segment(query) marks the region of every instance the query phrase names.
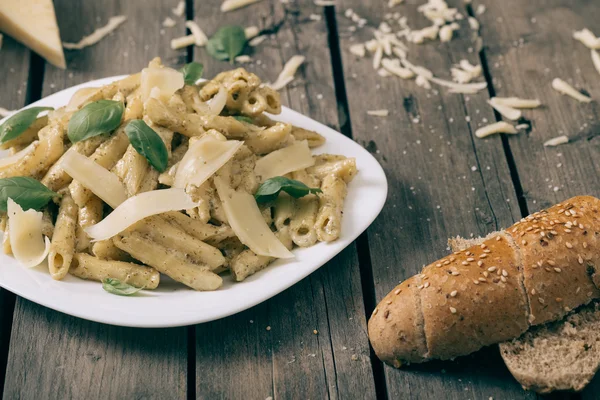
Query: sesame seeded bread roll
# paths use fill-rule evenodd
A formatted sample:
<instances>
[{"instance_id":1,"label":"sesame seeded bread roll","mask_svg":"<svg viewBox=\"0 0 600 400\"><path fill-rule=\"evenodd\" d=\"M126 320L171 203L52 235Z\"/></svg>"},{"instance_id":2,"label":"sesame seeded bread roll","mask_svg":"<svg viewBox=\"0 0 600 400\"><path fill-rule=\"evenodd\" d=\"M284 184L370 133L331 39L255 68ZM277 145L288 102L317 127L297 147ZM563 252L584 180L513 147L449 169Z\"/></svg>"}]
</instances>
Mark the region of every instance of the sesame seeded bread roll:
<instances>
[{"instance_id":1,"label":"sesame seeded bread roll","mask_svg":"<svg viewBox=\"0 0 600 400\"><path fill-rule=\"evenodd\" d=\"M587 196L574 198L521 220L510 228L491 237L479 244L452 254L424 268L421 273L400 284L381 301L369 321L369 335L373 348L380 359L396 367L406 363L422 362L432 359L450 359L473 352L485 346L518 337L532 326L562 318L567 312L600 296L597 286L600 281L600 271L595 270L600 264L600 200Z\"/></svg>"}]
</instances>

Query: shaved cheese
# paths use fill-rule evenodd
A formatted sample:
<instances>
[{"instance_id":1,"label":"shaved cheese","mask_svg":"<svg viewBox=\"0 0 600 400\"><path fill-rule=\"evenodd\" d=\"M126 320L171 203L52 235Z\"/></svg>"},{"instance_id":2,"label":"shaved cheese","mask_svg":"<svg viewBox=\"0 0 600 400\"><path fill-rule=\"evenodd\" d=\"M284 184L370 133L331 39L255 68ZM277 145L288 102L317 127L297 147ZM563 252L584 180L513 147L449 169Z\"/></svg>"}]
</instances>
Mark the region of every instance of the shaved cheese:
<instances>
[{"instance_id":1,"label":"shaved cheese","mask_svg":"<svg viewBox=\"0 0 600 400\"><path fill-rule=\"evenodd\" d=\"M400 4L403 3L404 0L389 0L388 5L390 8Z\"/></svg>"},{"instance_id":2,"label":"shaved cheese","mask_svg":"<svg viewBox=\"0 0 600 400\"><path fill-rule=\"evenodd\" d=\"M11 249L14 256L21 265L27 268L35 267L44 261L49 253L50 247L50 240L42 235L42 223L43 213L30 209L24 212L21 206L9 198L7 202L7 210L9 225L9 236Z\"/></svg>"},{"instance_id":3,"label":"shaved cheese","mask_svg":"<svg viewBox=\"0 0 600 400\"><path fill-rule=\"evenodd\" d=\"M294 256L277 238L266 223L258 206L253 196L245 192L239 192L232 189L220 178L216 176L214 182L223 205L224 212L231 227L240 241L258 255L280 258L293 258Z\"/></svg>"},{"instance_id":4,"label":"shaved cheese","mask_svg":"<svg viewBox=\"0 0 600 400\"><path fill-rule=\"evenodd\" d=\"M194 36L195 44L197 46L205 46L208 41L208 39L206 35L197 24L197 23L191 20L187 20L185 24L188 29L190 29L192 36Z\"/></svg>"},{"instance_id":5,"label":"shaved cheese","mask_svg":"<svg viewBox=\"0 0 600 400\"><path fill-rule=\"evenodd\" d=\"M444 86L450 88L457 93L471 93L479 91L484 89L488 86L486 82L461 84L433 77L432 76L429 80L441 86Z\"/></svg>"},{"instance_id":6,"label":"shaved cheese","mask_svg":"<svg viewBox=\"0 0 600 400\"><path fill-rule=\"evenodd\" d=\"M591 49L600 49L600 38L596 37L589 29L585 28L579 31L574 31L573 38L581 42L587 47Z\"/></svg>"},{"instance_id":7,"label":"shaved cheese","mask_svg":"<svg viewBox=\"0 0 600 400\"><path fill-rule=\"evenodd\" d=\"M224 86L220 86L219 90L215 96L211 99L206 102L209 110L209 114L215 115L219 115L224 108L226 104L228 97L228 92Z\"/></svg>"},{"instance_id":8,"label":"shaved cheese","mask_svg":"<svg viewBox=\"0 0 600 400\"><path fill-rule=\"evenodd\" d=\"M392 76L392 74L383 68L380 68L377 72L379 76L383 77L387 77Z\"/></svg>"},{"instance_id":9,"label":"shaved cheese","mask_svg":"<svg viewBox=\"0 0 600 400\"><path fill-rule=\"evenodd\" d=\"M552 87L557 91L561 93L569 96L579 101L580 102L590 103L593 100L589 97L584 95L578 91L566 82L559 78L555 78L552 82Z\"/></svg>"},{"instance_id":10,"label":"shaved cheese","mask_svg":"<svg viewBox=\"0 0 600 400\"><path fill-rule=\"evenodd\" d=\"M36 146L38 142L33 142L28 146L20 151L8 157L2 158L0 160L0 169L16 163L33 151Z\"/></svg>"},{"instance_id":11,"label":"shaved cheese","mask_svg":"<svg viewBox=\"0 0 600 400\"><path fill-rule=\"evenodd\" d=\"M196 38L192 35L188 35L186 36L181 37L173 39L172 39L170 44L171 48L171 49L175 50L187 47L195 44L196 42Z\"/></svg>"},{"instance_id":12,"label":"shaved cheese","mask_svg":"<svg viewBox=\"0 0 600 400\"><path fill-rule=\"evenodd\" d=\"M429 82L425 76L423 75L418 75L416 79L415 80L415 84L416 82L417 86L422 87L426 89L431 89L431 86Z\"/></svg>"},{"instance_id":13,"label":"shaved cheese","mask_svg":"<svg viewBox=\"0 0 600 400\"><path fill-rule=\"evenodd\" d=\"M334 6L336 5L335 0L314 0L314 4L317 6L324 6L322 7L330 6Z\"/></svg>"},{"instance_id":14,"label":"shaved cheese","mask_svg":"<svg viewBox=\"0 0 600 400\"><path fill-rule=\"evenodd\" d=\"M252 47L255 47L259 45L267 39L267 36L265 35L260 35L262 36L258 36L250 40L248 44Z\"/></svg>"},{"instance_id":15,"label":"shaved cheese","mask_svg":"<svg viewBox=\"0 0 600 400\"><path fill-rule=\"evenodd\" d=\"M493 134L503 133L510 134L517 134L518 132L514 127L514 126L504 121L500 121L489 125L484 126L476 130L475 135L479 138L484 138Z\"/></svg>"},{"instance_id":16,"label":"shaved cheese","mask_svg":"<svg viewBox=\"0 0 600 400\"><path fill-rule=\"evenodd\" d=\"M451 68L451 74L454 81L461 84L468 83L482 75L482 69L481 65L472 65L466 60L464 59L459 62L459 68Z\"/></svg>"},{"instance_id":17,"label":"shaved cheese","mask_svg":"<svg viewBox=\"0 0 600 400\"><path fill-rule=\"evenodd\" d=\"M175 26L176 25L176 21L169 17L166 17L162 24L163 27L170 28Z\"/></svg>"},{"instance_id":18,"label":"shaved cheese","mask_svg":"<svg viewBox=\"0 0 600 400\"><path fill-rule=\"evenodd\" d=\"M488 105L489 104L504 117L510 120L518 120L522 115L521 111L517 109L511 107L500 103L495 99L497 98L493 98L488 101Z\"/></svg>"},{"instance_id":19,"label":"shaved cheese","mask_svg":"<svg viewBox=\"0 0 600 400\"><path fill-rule=\"evenodd\" d=\"M370 52L374 52L382 45L376 40L370 40L370 41L364 43L366 50L368 50Z\"/></svg>"},{"instance_id":20,"label":"shaved cheese","mask_svg":"<svg viewBox=\"0 0 600 400\"><path fill-rule=\"evenodd\" d=\"M17 111L13 110L9 110L5 108L0 107L0 117L2 117L3 118L13 114Z\"/></svg>"},{"instance_id":21,"label":"shaved cheese","mask_svg":"<svg viewBox=\"0 0 600 400\"><path fill-rule=\"evenodd\" d=\"M515 126L516 129L519 130L525 130L530 128L531 126L531 125L524 123L525 124L520 124Z\"/></svg>"},{"instance_id":22,"label":"shaved cheese","mask_svg":"<svg viewBox=\"0 0 600 400\"><path fill-rule=\"evenodd\" d=\"M290 146L272 152L257 161L255 167L255 174L263 181L276 176L282 176L288 173L310 167L314 165L315 161L308 146L308 142L305 140L296 142Z\"/></svg>"},{"instance_id":23,"label":"shaved cheese","mask_svg":"<svg viewBox=\"0 0 600 400\"><path fill-rule=\"evenodd\" d=\"M250 56L246 55L241 55L234 58L235 62L242 63L248 63L252 62L252 58Z\"/></svg>"},{"instance_id":24,"label":"shaved cheese","mask_svg":"<svg viewBox=\"0 0 600 400\"><path fill-rule=\"evenodd\" d=\"M396 59L393 60L385 58L387 59L383 59L381 63L384 69L393 74L403 79L409 79L414 78L415 74L412 70L407 68L403 68L400 64L400 60Z\"/></svg>"},{"instance_id":25,"label":"shaved cheese","mask_svg":"<svg viewBox=\"0 0 600 400\"><path fill-rule=\"evenodd\" d=\"M480 26L480 25L477 19L473 17L468 17L468 21L469 25L472 30L479 30Z\"/></svg>"},{"instance_id":26,"label":"shaved cheese","mask_svg":"<svg viewBox=\"0 0 600 400\"><path fill-rule=\"evenodd\" d=\"M253 39L253 38L257 37L260 32L259 28L256 26L251 26L244 29L246 39L249 40Z\"/></svg>"},{"instance_id":27,"label":"shaved cheese","mask_svg":"<svg viewBox=\"0 0 600 400\"><path fill-rule=\"evenodd\" d=\"M279 90L283 88L294 79L294 76L301 64L305 61L305 57L300 55L295 55L284 65L283 69L274 83L267 85L275 90Z\"/></svg>"},{"instance_id":28,"label":"shaved cheese","mask_svg":"<svg viewBox=\"0 0 600 400\"><path fill-rule=\"evenodd\" d=\"M351 46L350 46L349 50L351 54L362 58L363 57L366 55L366 50L364 44L355 44Z\"/></svg>"},{"instance_id":29,"label":"shaved cheese","mask_svg":"<svg viewBox=\"0 0 600 400\"><path fill-rule=\"evenodd\" d=\"M411 70L417 75L421 75L428 79L429 79L433 78L433 74L431 71L424 67L415 65L411 63L406 59L402 59L401 61L403 65Z\"/></svg>"},{"instance_id":30,"label":"shaved cheese","mask_svg":"<svg viewBox=\"0 0 600 400\"><path fill-rule=\"evenodd\" d=\"M90 159L80 154L72 148L63 156L60 162L60 166L67 174L87 188L113 208L115 208L127 199L127 194L123 185L117 176Z\"/></svg>"},{"instance_id":31,"label":"shaved cheese","mask_svg":"<svg viewBox=\"0 0 600 400\"><path fill-rule=\"evenodd\" d=\"M144 68L141 73L141 82L140 86L141 98L144 102L149 98L153 89L158 87L160 95L159 99L168 102L175 92L184 86L184 78L181 72L171 68L165 67L153 67Z\"/></svg>"},{"instance_id":32,"label":"shaved cheese","mask_svg":"<svg viewBox=\"0 0 600 400\"><path fill-rule=\"evenodd\" d=\"M186 8L185 2L184 1L180 1L175 8L172 9L173 14L179 17L181 17L184 15Z\"/></svg>"},{"instance_id":33,"label":"shaved cheese","mask_svg":"<svg viewBox=\"0 0 600 400\"><path fill-rule=\"evenodd\" d=\"M97 29L91 34L82 38L79 42L75 43L63 43L63 47L66 49L75 50L79 50L97 43L112 32L119 26L126 21L127 17L122 15L116 16L110 18L107 25Z\"/></svg>"},{"instance_id":34,"label":"shaved cheese","mask_svg":"<svg viewBox=\"0 0 600 400\"><path fill-rule=\"evenodd\" d=\"M97 87L85 87L87 88L82 88L78 90L74 93L66 107L66 111L74 111L78 109L97 93L101 89Z\"/></svg>"},{"instance_id":35,"label":"shaved cheese","mask_svg":"<svg viewBox=\"0 0 600 400\"><path fill-rule=\"evenodd\" d=\"M427 27L420 30L417 30L410 32L408 40L416 44L420 44L424 43L425 39L434 40L438 37L439 28L436 24L431 26Z\"/></svg>"},{"instance_id":36,"label":"shaved cheese","mask_svg":"<svg viewBox=\"0 0 600 400\"><path fill-rule=\"evenodd\" d=\"M450 25L445 25L440 29L439 33L440 41L443 42L448 42L452 40L454 30L452 26Z\"/></svg>"},{"instance_id":37,"label":"shaved cheese","mask_svg":"<svg viewBox=\"0 0 600 400\"><path fill-rule=\"evenodd\" d=\"M461 68L466 71L474 74L474 78L480 76L482 72L482 68L481 65L474 65L470 64L468 60L464 59L462 59L459 63L460 68Z\"/></svg>"},{"instance_id":38,"label":"shaved cheese","mask_svg":"<svg viewBox=\"0 0 600 400\"><path fill-rule=\"evenodd\" d=\"M179 164L175 177L173 187L178 188L185 188L189 185L200 186L207 180L220 168L231 159L244 142L239 141L227 140L224 136L206 135L192 143Z\"/></svg>"},{"instance_id":39,"label":"shaved cheese","mask_svg":"<svg viewBox=\"0 0 600 400\"><path fill-rule=\"evenodd\" d=\"M129 227L143 219L151 216L168 212L194 208L197 205L183 189L171 188L172 189L156 190L142 193L129 198L119 206L102 221L85 229L85 231L93 241L106 240L120 233Z\"/></svg>"},{"instance_id":40,"label":"shaved cheese","mask_svg":"<svg viewBox=\"0 0 600 400\"><path fill-rule=\"evenodd\" d=\"M600 54L595 50L591 50L591 56L593 63L594 66L597 72L600 74Z\"/></svg>"},{"instance_id":41,"label":"shaved cheese","mask_svg":"<svg viewBox=\"0 0 600 400\"><path fill-rule=\"evenodd\" d=\"M379 43L379 45L375 51L375 52L372 63L374 69L379 69L383 56L383 48Z\"/></svg>"},{"instance_id":42,"label":"shaved cheese","mask_svg":"<svg viewBox=\"0 0 600 400\"><path fill-rule=\"evenodd\" d=\"M569 139L566 135L562 135L549 140L544 143L544 146L548 147L552 147L568 143Z\"/></svg>"},{"instance_id":43,"label":"shaved cheese","mask_svg":"<svg viewBox=\"0 0 600 400\"><path fill-rule=\"evenodd\" d=\"M537 99L523 99L515 97L504 97L506 98L499 97L495 97L491 99L491 100L498 104L514 108L521 109L525 109L536 108L541 106L541 102Z\"/></svg>"},{"instance_id":44,"label":"shaved cheese","mask_svg":"<svg viewBox=\"0 0 600 400\"><path fill-rule=\"evenodd\" d=\"M368 115L372 116L387 117L389 114L389 110L387 109L380 109L378 110L368 110L367 113Z\"/></svg>"},{"instance_id":45,"label":"shaved cheese","mask_svg":"<svg viewBox=\"0 0 600 400\"><path fill-rule=\"evenodd\" d=\"M226 0L222 3L221 8L221 12L227 12L241 8L258 2L262 0Z\"/></svg>"}]
</instances>

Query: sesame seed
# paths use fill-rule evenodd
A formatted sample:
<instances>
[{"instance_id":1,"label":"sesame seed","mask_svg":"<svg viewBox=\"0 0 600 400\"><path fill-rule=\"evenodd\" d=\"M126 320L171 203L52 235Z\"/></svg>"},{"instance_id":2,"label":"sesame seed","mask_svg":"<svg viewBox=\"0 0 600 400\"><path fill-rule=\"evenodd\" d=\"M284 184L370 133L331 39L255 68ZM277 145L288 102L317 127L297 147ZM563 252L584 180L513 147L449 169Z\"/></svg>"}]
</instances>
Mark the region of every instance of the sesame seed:
<instances>
[{"instance_id":1,"label":"sesame seed","mask_svg":"<svg viewBox=\"0 0 600 400\"><path fill-rule=\"evenodd\" d=\"M478 266L481 267L483 266L483 261L479 260L477 263Z\"/></svg>"},{"instance_id":2,"label":"sesame seed","mask_svg":"<svg viewBox=\"0 0 600 400\"><path fill-rule=\"evenodd\" d=\"M534 228L530 226L531 227L526 228L527 233L528 232L532 230Z\"/></svg>"},{"instance_id":3,"label":"sesame seed","mask_svg":"<svg viewBox=\"0 0 600 400\"><path fill-rule=\"evenodd\" d=\"M500 241L501 240L501 236L497 236L496 239L496 241Z\"/></svg>"},{"instance_id":4,"label":"sesame seed","mask_svg":"<svg viewBox=\"0 0 600 400\"><path fill-rule=\"evenodd\" d=\"M489 275L490 274L486 271L483 271L482 274L485 275L483 276L487 278Z\"/></svg>"},{"instance_id":5,"label":"sesame seed","mask_svg":"<svg viewBox=\"0 0 600 400\"><path fill-rule=\"evenodd\" d=\"M508 273L505 269L503 270L502 271L502 275L505 277L509 276L508 275Z\"/></svg>"},{"instance_id":6,"label":"sesame seed","mask_svg":"<svg viewBox=\"0 0 600 400\"><path fill-rule=\"evenodd\" d=\"M583 264L584 261L582 257L580 256L582 255L578 255L578 260L579 264Z\"/></svg>"},{"instance_id":7,"label":"sesame seed","mask_svg":"<svg viewBox=\"0 0 600 400\"><path fill-rule=\"evenodd\" d=\"M475 259L471 257L466 260L469 262L474 262L475 260Z\"/></svg>"},{"instance_id":8,"label":"sesame seed","mask_svg":"<svg viewBox=\"0 0 600 400\"><path fill-rule=\"evenodd\" d=\"M272 330L271 329L271 326L267 326L266 329L268 331Z\"/></svg>"},{"instance_id":9,"label":"sesame seed","mask_svg":"<svg viewBox=\"0 0 600 400\"><path fill-rule=\"evenodd\" d=\"M554 270L555 272L560 273L562 271L559 267L555 267Z\"/></svg>"},{"instance_id":10,"label":"sesame seed","mask_svg":"<svg viewBox=\"0 0 600 400\"><path fill-rule=\"evenodd\" d=\"M552 260L548 260L547 263L552 266L556 266L556 263Z\"/></svg>"},{"instance_id":11,"label":"sesame seed","mask_svg":"<svg viewBox=\"0 0 600 400\"><path fill-rule=\"evenodd\" d=\"M461 274L457 271L453 271L451 274L454 276L457 276Z\"/></svg>"},{"instance_id":12,"label":"sesame seed","mask_svg":"<svg viewBox=\"0 0 600 400\"><path fill-rule=\"evenodd\" d=\"M483 243L479 246L483 249L484 249L488 246L484 243Z\"/></svg>"},{"instance_id":13,"label":"sesame seed","mask_svg":"<svg viewBox=\"0 0 600 400\"><path fill-rule=\"evenodd\" d=\"M387 306L388 305L391 305L393 303L391 302L393 301L390 300L386 301Z\"/></svg>"},{"instance_id":14,"label":"sesame seed","mask_svg":"<svg viewBox=\"0 0 600 400\"><path fill-rule=\"evenodd\" d=\"M490 272L494 272L497 268L496 266L491 266L493 267L489 267L487 270Z\"/></svg>"},{"instance_id":15,"label":"sesame seed","mask_svg":"<svg viewBox=\"0 0 600 400\"><path fill-rule=\"evenodd\" d=\"M527 243L527 241L526 240L522 240L522 245L526 245Z\"/></svg>"},{"instance_id":16,"label":"sesame seed","mask_svg":"<svg viewBox=\"0 0 600 400\"><path fill-rule=\"evenodd\" d=\"M439 268L443 266L442 265L441 263L437 263L436 266L437 267Z\"/></svg>"},{"instance_id":17,"label":"sesame seed","mask_svg":"<svg viewBox=\"0 0 600 400\"><path fill-rule=\"evenodd\" d=\"M573 247L571 243L570 242L566 242L565 245L567 248L572 249Z\"/></svg>"},{"instance_id":18,"label":"sesame seed","mask_svg":"<svg viewBox=\"0 0 600 400\"><path fill-rule=\"evenodd\" d=\"M551 230L550 233L554 235L557 235L559 233L557 231L553 230Z\"/></svg>"},{"instance_id":19,"label":"sesame seed","mask_svg":"<svg viewBox=\"0 0 600 400\"><path fill-rule=\"evenodd\" d=\"M386 318L387 319L390 313L389 309L388 311L387 309L384 313L384 318ZM315 330L312 332L316 335L318 332L319 331Z\"/></svg>"},{"instance_id":20,"label":"sesame seed","mask_svg":"<svg viewBox=\"0 0 600 400\"><path fill-rule=\"evenodd\" d=\"M450 263L451 262L447 260L445 261L444 261L443 265L449 265Z\"/></svg>"},{"instance_id":21,"label":"sesame seed","mask_svg":"<svg viewBox=\"0 0 600 400\"><path fill-rule=\"evenodd\" d=\"M449 308L452 314L456 314L457 310L455 309L457 308L451 307Z\"/></svg>"},{"instance_id":22,"label":"sesame seed","mask_svg":"<svg viewBox=\"0 0 600 400\"><path fill-rule=\"evenodd\" d=\"M541 237L545 237L546 235L547 234L543 231L541 231L540 234Z\"/></svg>"},{"instance_id":23,"label":"sesame seed","mask_svg":"<svg viewBox=\"0 0 600 400\"><path fill-rule=\"evenodd\" d=\"M580 223L578 226L579 228L583 230L585 227L584 228L583 224Z\"/></svg>"},{"instance_id":24,"label":"sesame seed","mask_svg":"<svg viewBox=\"0 0 600 400\"><path fill-rule=\"evenodd\" d=\"M534 289L531 290L531 295L535 295L536 294L536 290Z\"/></svg>"},{"instance_id":25,"label":"sesame seed","mask_svg":"<svg viewBox=\"0 0 600 400\"><path fill-rule=\"evenodd\" d=\"M449 262L453 262L457 259L456 258L452 256L452 258L451 256L449 260L451 261Z\"/></svg>"},{"instance_id":26,"label":"sesame seed","mask_svg":"<svg viewBox=\"0 0 600 400\"><path fill-rule=\"evenodd\" d=\"M376 315L378 313L378 309L376 307L373 311L372 315Z\"/></svg>"},{"instance_id":27,"label":"sesame seed","mask_svg":"<svg viewBox=\"0 0 600 400\"><path fill-rule=\"evenodd\" d=\"M564 300L562 298L558 297L554 300L556 300L556 302L561 302Z\"/></svg>"},{"instance_id":28,"label":"sesame seed","mask_svg":"<svg viewBox=\"0 0 600 400\"><path fill-rule=\"evenodd\" d=\"M573 231L570 229L565 229L566 234L567 233L571 233Z\"/></svg>"},{"instance_id":29,"label":"sesame seed","mask_svg":"<svg viewBox=\"0 0 600 400\"><path fill-rule=\"evenodd\" d=\"M541 261L537 261L537 266L542 267L543 266L543 262L540 260Z\"/></svg>"},{"instance_id":30,"label":"sesame seed","mask_svg":"<svg viewBox=\"0 0 600 400\"><path fill-rule=\"evenodd\" d=\"M491 253L491 250L487 249L483 251L485 252L483 253L489 253L487 254Z\"/></svg>"},{"instance_id":31,"label":"sesame seed","mask_svg":"<svg viewBox=\"0 0 600 400\"><path fill-rule=\"evenodd\" d=\"M477 280L473 280L473 282L475 285L479 285L479 281Z\"/></svg>"},{"instance_id":32,"label":"sesame seed","mask_svg":"<svg viewBox=\"0 0 600 400\"><path fill-rule=\"evenodd\" d=\"M487 282L486 278L480 277L477 279L481 282Z\"/></svg>"},{"instance_id":33,"label":"sesame seed","mask_svg":"<svg viewBox=\"0 0 600 400\"><path fill-rule=\"evenodd\" d=\"M468 266L470 264L466 261L463 261L461 264L465 266Z\"/></svg>"},{"instance_id":34,"label":"sesame seed","mask_svg":"<svg viewBox=\"0 0 600 400\"><path fill-rule=\"evenodd\" d=\"M588 245L587 242L583 242L582 245L584 249L587 248Z\"/></svg>"},{"instance_id":35,"label":"sesame seed","mask_svg":"<svg viewBox=\"0 0 600 400\"><path fill-rule=\"evenodd\" d=\"M388 314L389 316L389 312L387 309L384 315L384 317L388 318L387 317ZM318 334L318 330L314 329L313 332L313 334L317 335Z\"/></svg>"},{"instance_id":36,"label":"sesame seed","mask_svg":"<svg viewBox=\"0 0 600 400\"><path fill-rule=\"evenodd\" d=\"M483 253L485 254L481 254L479 257L479 258L483 258L482 259L487 257L487 254Z\"/></svg>"},{"instance_id":37,"label":"sesame seed","mask_svg":"<svg viewBox=\"0 0 600 400\"><path fill-rule=\"evenodd\" d=\"M500 278L502 282L506 282L508 280L503 276L500 277Z\"/></svg>"},{"instance_id":38,"label":"sesame seed","mask_svg":"<svg viewBox=\"0 0 600 400\"><path fill-rule=\"evenodd\" d=\"M430 286L430 282L426 282L423 286L425 287L423 288L428 288Z\"/></svg>"},{"instance_id":39,"label":"sesame seed","mask_svg":"<svg viewBox=\"0 0 600 400\"><path fill-rule=\"evenodd\" d=\"M419 289L423 289L424 285L420 285L416 287Z\"/></svg>"},{"instance_id":40,"label":"sesame seed","mask_svg":"<svg viewBox=\"0 0 600 400\"><path fill-rule=\"evenodd\" d=\"M538 299L539 303L544 304L545 302L545 300L543 298L539 297Z\"/></svg>"},{"instance_id":41,"label":"sesame seed","mask_svg":"<svg viewBox=\"0 0 600 400\"><path fill-rule=\"evenodd\" d=\"M576 294L578 294L580 292L581 288L579 286L576 290Z\"/></svg>"},{"instance_id":42,"label":"sesame seed","mask_svg":"<svg viewBox=\"0 0 600 400\"><path fill-rule=\"evenodd\" d=\"M546 272L551 272L551 269L547 267L544 268Z\"/></svg>"},{"instance_id":43,"label":"sesame seed","mask_svg":"<svg viewBox=\"0 0 600 400\"><path fill-rule=\"evenodd\" d=\"M397 289L394 293L396 295L398 295L401 291L401 289Z\"/></svg>"},{"instance_id":44,"label":"sesame seed","mask_svg":"<svg viewBox=\"0 0 600 400\"><path fill-rule=\"evenodd\" d=\"M455 290L451 292L450 295L452 297L456 297L458 292L456 291L458 290Z\"/></svg>"}]
</instances>

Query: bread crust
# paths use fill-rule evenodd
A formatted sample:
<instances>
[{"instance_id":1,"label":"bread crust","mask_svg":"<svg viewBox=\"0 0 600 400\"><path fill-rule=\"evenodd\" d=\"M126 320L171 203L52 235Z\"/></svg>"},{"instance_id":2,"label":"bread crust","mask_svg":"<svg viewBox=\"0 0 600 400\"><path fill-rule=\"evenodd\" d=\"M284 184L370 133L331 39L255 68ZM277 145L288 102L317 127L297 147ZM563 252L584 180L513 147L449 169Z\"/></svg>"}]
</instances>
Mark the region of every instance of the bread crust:
<instances>
[{"instance_id":1,"label":"bread crust","mask_svg":"<svg viewBox=\"0 0 600 400\"><path fill-rule=\"evenodd\" d=\"M369 320L369 335L373 348L380 359L396 367L408 362L421 362L431 359L449 359L476 351L481 347L520 336L532 325L562 318L567 312L600 296L593 279L600 282L600 273L596 268L600 263L600 200L590 196L580 196L529 216L498 235L466 250L452 254L425 267L422 272L399 285L382 300Z\"/></svg>"}]
</instances>

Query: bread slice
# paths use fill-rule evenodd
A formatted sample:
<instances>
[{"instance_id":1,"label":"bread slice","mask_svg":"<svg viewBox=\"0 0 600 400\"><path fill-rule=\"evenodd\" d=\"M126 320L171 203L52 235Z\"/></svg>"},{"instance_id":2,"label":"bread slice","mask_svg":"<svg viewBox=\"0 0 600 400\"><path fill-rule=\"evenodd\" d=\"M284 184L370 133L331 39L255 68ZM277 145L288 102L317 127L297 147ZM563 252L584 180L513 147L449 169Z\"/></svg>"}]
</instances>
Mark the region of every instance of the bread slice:
<instances>
[{"instance_id":1,"label":"bread slice","mask_svg":"<svg viewBox=\"0 0 600 400\"><path fill-rule=\"evenodd\" d=\"M595 302L579 309L560 321L533 328L528 331L519 338L499 345L502 357L510 371L513 375L526 390L533 390L539 393L547 393L557 390L581 391L591 380L600 366L600 305Z\"/></svg>"}]
</instances>

